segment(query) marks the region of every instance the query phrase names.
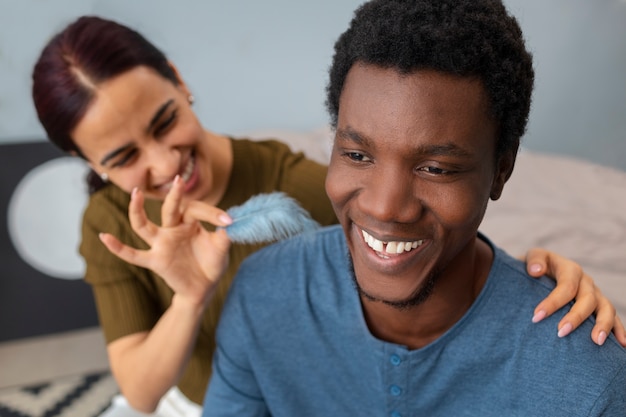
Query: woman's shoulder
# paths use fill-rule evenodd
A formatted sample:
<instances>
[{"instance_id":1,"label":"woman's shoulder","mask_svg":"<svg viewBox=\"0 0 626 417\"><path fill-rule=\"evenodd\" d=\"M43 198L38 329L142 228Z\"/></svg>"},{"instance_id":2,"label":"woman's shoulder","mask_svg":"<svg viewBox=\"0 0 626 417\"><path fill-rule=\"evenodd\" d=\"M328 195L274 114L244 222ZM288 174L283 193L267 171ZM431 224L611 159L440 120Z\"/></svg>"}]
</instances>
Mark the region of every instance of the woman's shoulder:
<instances>
[{"instance_id":1,"label":"woman's shoulder","mask_svg":"<svg viewBox=\"0 0 626 417\"><path fill-rule=\"evenodd\" d=\"M121 190L120 188L112 184L110 184L89 195L85 213L98 214L102 212L109 212L110 210L115 208L120 209L126 209L130 201L130 195Z\"/></svg>"},{"instance_id":2,"label":"woman's shoulder","mask_svg":"<svg viewBox=\"0 0 626 417\"><path fill-rule=\"evenodd\" d=\"M235 158L240 157L243 159L253 158L257 159L261 158L266 159L279 159L287 155L294 154L289 145L281 140L274 138L268 138L259 140L255 140L247 138L231 138Z\"/></svg>"}]
</instances>

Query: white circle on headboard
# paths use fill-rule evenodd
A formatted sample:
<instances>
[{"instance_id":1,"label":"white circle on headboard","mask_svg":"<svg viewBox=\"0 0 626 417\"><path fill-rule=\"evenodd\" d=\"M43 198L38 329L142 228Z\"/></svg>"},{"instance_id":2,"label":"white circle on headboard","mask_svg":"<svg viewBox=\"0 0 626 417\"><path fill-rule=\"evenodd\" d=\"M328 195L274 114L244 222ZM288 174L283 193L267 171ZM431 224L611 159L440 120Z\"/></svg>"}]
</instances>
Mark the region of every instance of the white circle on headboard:
<instances>
[{"instance_id":1,"label":"white circle on headboard","mask_svg":"<svg viewBox=\"0 0 626 417\"><path fill-rule=\"evenodd\" d=\"M8 204L8 231L12 242L21 258L31 266L44 274L60 279L81 279L84 274L84 263L78 252L82 214L88 198L85 177L89 169L84 161L73 157L63 157L48 161L34 168L25 175L15 189Z\"/></svg>"}]
</instances>

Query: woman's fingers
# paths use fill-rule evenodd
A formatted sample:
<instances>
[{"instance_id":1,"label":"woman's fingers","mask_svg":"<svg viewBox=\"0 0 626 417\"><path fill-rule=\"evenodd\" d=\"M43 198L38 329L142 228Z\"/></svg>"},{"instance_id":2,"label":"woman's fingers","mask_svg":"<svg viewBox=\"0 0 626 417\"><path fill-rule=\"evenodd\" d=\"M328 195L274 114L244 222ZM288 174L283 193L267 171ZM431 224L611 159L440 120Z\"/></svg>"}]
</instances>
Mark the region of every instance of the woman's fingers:
<instances>
[{"instance_id":1,"label":"woman's fingers","mask_svg":"<svg viewBox=\"0 0 626 417\"><path fill-rule=\"evenodd\" d=\"M580 297L583 304L579 306L577 312L581 314L587 312L585 318L593 313L597 305L595 298L595 290L592 279L585 275L579 265L574 262L546 250L537 248L529 251L526 258L527 268L530 275L537 277L545 274L553 278L558 283L553 291L535 308L533 321L537 322L553 313L574 299ZM572 323L573 328L577 327L581 322ZM589 311L590 305L594 307Z\"/></svg>"},{"instance_id":2,"label":"woman's fingers","mask_svg":"<svg viewBox=\"0 0 626 417\"><path fill-rule=\"evenodd\" d=\"M620 318L620 317L616 315L615 318L615 324L613 330L614 334L618 341L622 346L626 348L626 330L623 323Z\"/></svg>"},{"instance_id":3,"label":"woman's fingers","mask_svg":"<svg viewBox=\"0 0 626 417\"><path fill-rule=\"evenodd\" d=\"M558 336L563 337L569 334L597 310L599 306L599 300L597 296L596 288L591 278L584 274L581 280L576 297L575 302L570 310L560 321L558 325ZM592 338L596 339L592 331ZM613 323L611 318L610 329ZM602 311L606 314L606 309Z\"/></svg>"},{"instance_id":4,"label":"woman's fingers","mask_svg":"<svg viewBox=\"0 0 626 417\"><path fill-rule=\"evenodd\" d=\"M129 220L132 228L144 241L150 245L152 244L153 238L158 234L158 226L149 221L146 215L144 207L144 201L143 194L136 187L131 193L131 199L128 210Z\"/></svg>"},{"instance_id":5,"label":"woman's fingers","mask_svg":"<svg viewBox=\"0 0 626 417\"><path fill-rule=\"evenodd\" d=\"M608 335L617 323L619 319L616 314L616 311L609 300L598 291L596 297L598 300L598 306L596 312L596 322L592 331L592 338L597 345L602 345L605 341Z\"/></svg>"},{"instance_id":6,"label":"woman's fingers","mask_svg":"<svg viewBox=\"0 0 626 417\"><path fill-rule=\"evenodd\" d=\"M165 198L162 206L161 221L163 227L172 227L178 225L182 219L181 211L182 213L181 205L184 192L184 181L178 174L174 180L171 188Z\"/></svg>"},{"instance_id":7,"label":"woman's fingers","mask_svg":"<svg viewBox=\"0 0 626 417\"><path fill-rule=\"evenodd\" d=\"M547 267L547 260L549 256L549 252L547 250L539 248L530 248L524 257L523 255L520 259L525 262L528 274L534 277L538 277L544 275L546 271Z\"/></svg>"},{"instance_id":8,"label":"woman's fingers","mask_svg":"<svg viewBox=\"0 0 626 417\"><path fill-rule=\"evenodd\" d=\"M187 223L195 221L203 221L218 226L226 226L232 223L232 220L226 212L218 208L199 201L190 201L185 208L183 214L183 221Z\"/></svg>"},{"instance_id":9,"label":"woman's fingers","mask_svg":"<svg viewBox=\"0 0 626 417\"><path fill-rule=\"evenodd\" d=\"M124 244L111 234L105 233L100 233L99 238L109 251L123 260L131 264L146 268L149 268L146 257L145 251L132 248Z\"/></svg>"},{"instance_id":10,"label":"woman's fingers","mask_svg":"<svg viewBox=\"0 0 626 417\"><path fill-rule=\"evenodd\" d=\"M549 251L537 248L528 251L526 258L528 273L532 276L538 277L545 274L554 278L557 282L557 287L536 307L533 321L537 322L551 314L575 298L575 302L570 310L561 320L558 325L558 336L564 337L579 326L584 321L595 312L596 319L591 336L594 342L602 346L611 330L620 344L626 348L626 330L613 305L602 293L590 276L586 274L578 264Z\"/></svg>"}]
</instances>

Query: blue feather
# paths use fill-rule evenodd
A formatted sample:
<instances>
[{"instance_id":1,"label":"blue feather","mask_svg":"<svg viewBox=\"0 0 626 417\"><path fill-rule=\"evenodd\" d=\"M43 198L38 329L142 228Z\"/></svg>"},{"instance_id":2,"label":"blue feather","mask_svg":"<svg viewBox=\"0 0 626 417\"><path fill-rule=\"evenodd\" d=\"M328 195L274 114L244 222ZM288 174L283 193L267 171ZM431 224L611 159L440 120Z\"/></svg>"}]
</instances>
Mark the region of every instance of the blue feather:
<instances>
[{"instance_id":1,"label":"blue feather","mask_svg":"<svg viewBox=\"0 0 626 417\"><path fill-rule=\"evenodd\" d=\"M304 209L292 198L281 192L275 192L266 194L260 194L252 197L242 205L231 207L227 212L233 220L232 224L225 227L227 233L232 242L241 243L258 243L269 242L284 239L306 231L310 231L319 227L318 223L312 219L309 213Z\"/></svg>"}]
</instances>

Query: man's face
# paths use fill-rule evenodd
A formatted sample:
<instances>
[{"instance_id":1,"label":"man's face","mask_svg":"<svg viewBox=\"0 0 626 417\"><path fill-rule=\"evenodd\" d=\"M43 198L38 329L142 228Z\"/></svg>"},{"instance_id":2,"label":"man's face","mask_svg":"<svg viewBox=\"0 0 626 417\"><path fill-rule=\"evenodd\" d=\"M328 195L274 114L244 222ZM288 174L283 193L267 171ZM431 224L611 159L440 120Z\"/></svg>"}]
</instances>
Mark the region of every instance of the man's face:
<instances>
[{"instance_id":1,"label":"man's face","mask_svg":"<svg viewBox=\"0 0 626 417\"><path fill-rule=\"evenodd\" d=\"M463 267L471 267L476 233L491 194L499 195L511 165L502 167L495 163L496 123L488 116L488 98L481 83L472 78L451 76L433 71L420 71L403 75L395 70L356 63L348 73L340 99L337 129L326 184L327 192L346 235L358 286L365 297L400 306L413 305L421 296L428 283L442 279L469 278L473 271Z\"/></svg>"}]
</instances>

